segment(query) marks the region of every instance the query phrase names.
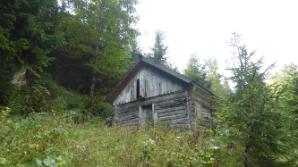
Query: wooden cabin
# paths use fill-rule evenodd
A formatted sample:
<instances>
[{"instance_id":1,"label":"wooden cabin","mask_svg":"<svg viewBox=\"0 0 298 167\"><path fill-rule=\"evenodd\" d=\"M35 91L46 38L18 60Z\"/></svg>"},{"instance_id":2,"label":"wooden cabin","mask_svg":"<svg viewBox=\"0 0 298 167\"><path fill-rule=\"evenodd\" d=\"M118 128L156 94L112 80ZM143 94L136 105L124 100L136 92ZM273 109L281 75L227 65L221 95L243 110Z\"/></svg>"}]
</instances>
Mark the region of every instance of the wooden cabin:
<instances>
[{"instance_id":1,"label":"wooden cabin","mask_svg":"<svg viewBox=\"0 0 298 167\"><path fill-rule=\"evenodd\" d=\"M159 124L166 124L172 127L190 128L200 126L210 126L212 123L212 107L211 100L213 93L209 90L199 85L195 84L187 77L158 63L154 62L149 58L140 57L140 59L116 86L107 99L113 104L113 124L119 125L136 126L143 126L147 123L152 125Z\"/></svg>"}]
</instances>

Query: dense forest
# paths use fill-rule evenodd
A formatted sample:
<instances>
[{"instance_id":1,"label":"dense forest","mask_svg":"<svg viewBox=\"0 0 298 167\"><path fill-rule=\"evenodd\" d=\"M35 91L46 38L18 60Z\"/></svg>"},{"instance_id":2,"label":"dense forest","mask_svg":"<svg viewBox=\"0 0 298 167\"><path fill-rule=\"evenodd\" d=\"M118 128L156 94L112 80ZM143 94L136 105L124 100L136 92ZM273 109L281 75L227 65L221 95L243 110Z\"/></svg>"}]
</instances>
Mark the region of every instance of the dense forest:
<instances>
[{"instance_id":1,"label":"dense forest","mask_svg":"<svg viewBox=\"0 0 298 167\"><path fill-rule=\"evenodd\" d=\"M111 126L112 106L106 101L106 97L121 78L137 60L140 55L147 56L169 68L177 71L176 65L167 61L167 47L164 42L165 32L156 31L155 41L151 53L145 53L140 50L136 41L139 34L135 27L138 19L135 9L136 0L5 0L0 2L0 166L46 166L50 167L73 166L202 166L218 167L222 166L265 167L298 166L298 67L294 64L290 64L273 74L274 63L267 67L256 52L248 50L238 34L233 33L229 43L232 53L232 65L227 68L231 76L225 76L219 72L217 63L215 59L202 60L192 55L183 73L197 83L214 92L214 102L216 126L204 129L183 130L167 128L162 125L147 129L134 129Z\"/></svg>"}]
</instances>

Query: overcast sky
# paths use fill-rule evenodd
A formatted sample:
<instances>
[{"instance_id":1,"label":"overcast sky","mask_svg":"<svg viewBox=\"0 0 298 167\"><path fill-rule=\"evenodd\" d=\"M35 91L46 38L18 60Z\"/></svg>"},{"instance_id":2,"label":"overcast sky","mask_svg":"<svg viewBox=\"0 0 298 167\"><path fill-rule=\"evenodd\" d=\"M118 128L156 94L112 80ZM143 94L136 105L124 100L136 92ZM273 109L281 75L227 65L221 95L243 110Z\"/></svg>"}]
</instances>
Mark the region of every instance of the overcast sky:
<instances>
[{"instance_id":1,"label":"overcast sky","mask_svg":"<svg viewBox=\"0 0 298 167\"><path fill-rule=\"evenodd\" d=\"M169 61L182 72L186 65L190 55L195 54L201 59L209 58L213 58L217 59L222 73L224 68L228 66L229 59L232 57L230 48L227 43L231 37L232 31L242 35L243 41L251 51L256 49L257 56L264 56L267 64L277 62L277 69L281 67L285 64L293 63L298 64L298 1L292 0L139 0L137 7L137 12L139 19L137 27L141 34L138 40L140 48L145 52L149 52L154 43L154 35L156 30L161 30L165 32L165 42L168 47L168 53Z\"/></svg>"}]
</instances>

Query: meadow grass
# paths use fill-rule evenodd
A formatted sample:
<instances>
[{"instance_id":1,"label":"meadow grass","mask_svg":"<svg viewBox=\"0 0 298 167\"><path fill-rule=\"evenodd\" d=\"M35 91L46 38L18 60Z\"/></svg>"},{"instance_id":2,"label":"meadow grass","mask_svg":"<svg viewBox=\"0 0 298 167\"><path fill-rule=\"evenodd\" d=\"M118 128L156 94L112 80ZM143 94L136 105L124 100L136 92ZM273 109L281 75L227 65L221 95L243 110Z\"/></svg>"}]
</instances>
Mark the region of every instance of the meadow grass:
<instances>
[{"instance_id":1,"label":"meadow grass","mask_svg":"<svg viewBox=\"0 0 298 167\"><path fill-rule=\"evenodd\" d=\"M25 118L17 116L8 119L1 124L0 131L0 166L46 166L50 167L79 166L90 166L117 167L126 166L130 167L137 166L212 166L214 159L212 156L212 144L201 134L188 130L183 131L176 129L171 129L161 126L140 129L123 127L107 127L102 120L94 118L83 123L76 123L71 119L62 115L56 115L52 113L33 113Z\"/></svg>"}]
</instances>

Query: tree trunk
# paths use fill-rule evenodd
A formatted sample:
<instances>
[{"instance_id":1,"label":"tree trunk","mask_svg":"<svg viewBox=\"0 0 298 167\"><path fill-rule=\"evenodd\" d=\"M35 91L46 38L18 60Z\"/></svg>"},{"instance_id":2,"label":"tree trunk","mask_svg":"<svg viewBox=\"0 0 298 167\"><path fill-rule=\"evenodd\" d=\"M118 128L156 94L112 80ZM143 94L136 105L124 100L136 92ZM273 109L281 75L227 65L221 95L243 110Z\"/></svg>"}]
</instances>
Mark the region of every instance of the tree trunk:
<instances>
[{"instance_id":1,"label":"tree trunk","mask_svg":"<svg viewBox=\"0 0 298 167\"><path fill-rule=\"evenodd\" d=\"M90 98L89 105L88 113L91 114L93 111L94 113L94 96L95 92L96 76L95 77L96 73L95 69L93 69L92 74L92 78L90 86L90 90L89 94Z\"/></svg>"},{"instance_id":2,"label":"tree trunk","mask_svg":"<svg viewBox=\"0 0 298 167\"><path fill-rule=\"evenodd\" d=\"M96 72L95 67L98 57L99 47L97 44L95 52L95 57L93 62L91 63L93 63L92 72L92 77L90 86L90 90L89 94L90 98L88 112L88 114L90 114L94 112L94 97L95 93L96 79Z\"/></svg>"},{"instance_id":3,"label":"tree trunk","mask_svg":"<svg viewBox=\"0 0 298 167\"><path fill-rule=\"evenodd\" d=\"M99 52L100 46L102 43L101 37L102 31L102 24L100 24L102 20L102 17L98 18L100 19L95 19L100 21L95 25L97 25L96 27L97 39L100 41L98 41L96 46L95 53L94 57L93 62L90 63L94 66L92 66L92 80L91 80L89 96L90 96L89 108L88 112L90 115L93 111L94 113L94 97L95 93L96 79L96 72L95 67L98 62L99 58ZM104 6L100 5L100 9L101 8Z\"/></svg>"}]
</instances>

